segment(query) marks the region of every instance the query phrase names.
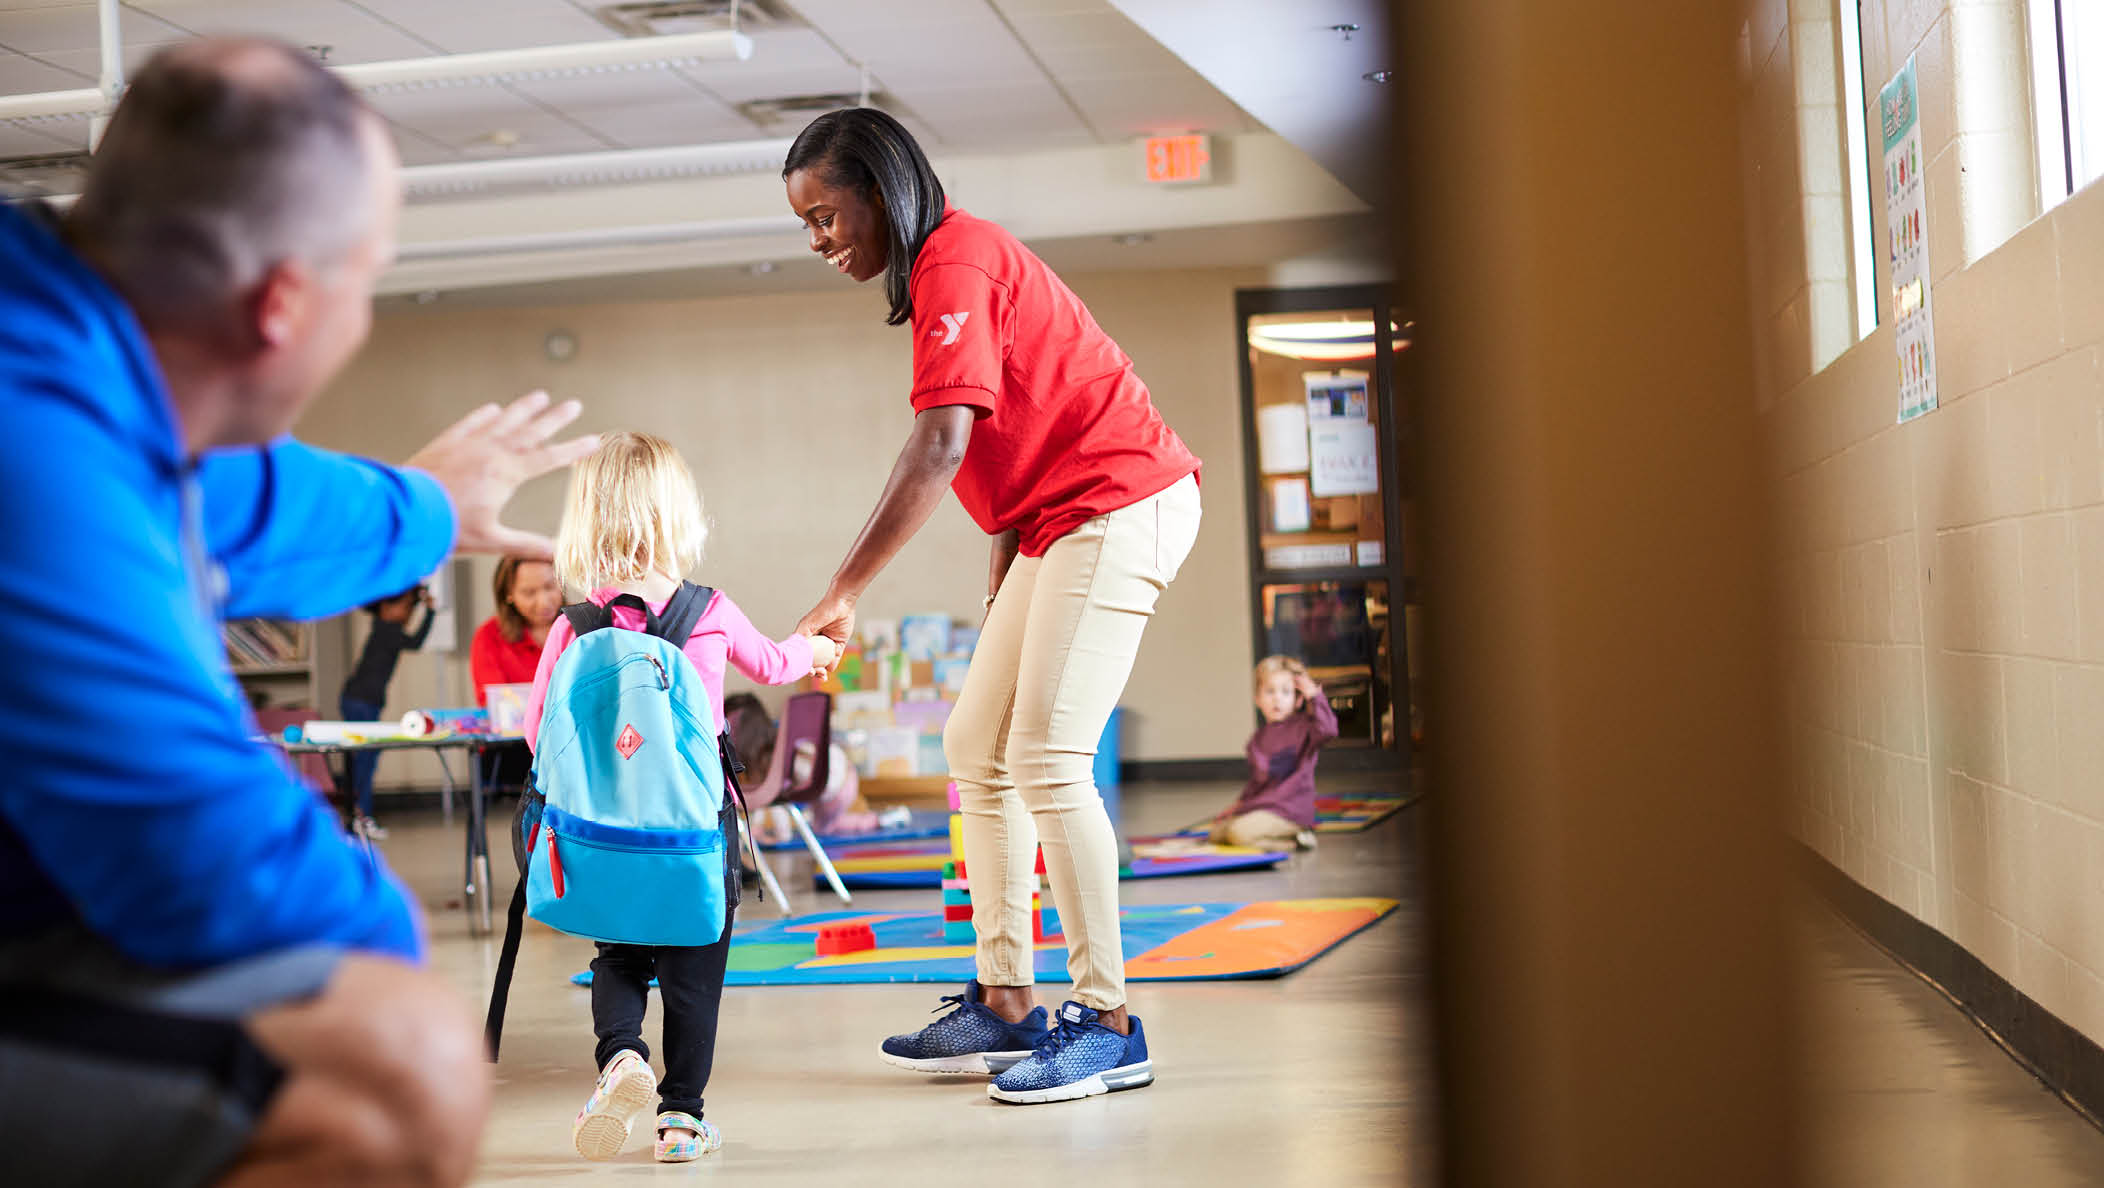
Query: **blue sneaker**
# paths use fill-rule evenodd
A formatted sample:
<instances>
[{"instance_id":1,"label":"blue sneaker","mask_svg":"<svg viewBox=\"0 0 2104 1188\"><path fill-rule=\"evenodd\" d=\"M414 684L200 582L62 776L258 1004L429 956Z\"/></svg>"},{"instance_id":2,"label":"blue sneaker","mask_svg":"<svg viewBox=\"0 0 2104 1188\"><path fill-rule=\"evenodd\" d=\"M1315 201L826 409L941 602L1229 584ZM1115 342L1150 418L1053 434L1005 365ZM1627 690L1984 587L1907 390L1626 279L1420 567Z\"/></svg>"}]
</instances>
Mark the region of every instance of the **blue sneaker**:
<instances>
[{"instance_id":1,"label":"blue sneaker","mask_svg":"<svg viewBox=\"0 0 2104 1188\"><path fill-rule=\"evenodd\" d=\"M882 1043L881 1056L885 1062L902 1068L929 1073L999 1073L1030 1055L1047 1034L1047 1014L1042 1006L1035 1007L1021 1024L1010 1024L983 1004L983 991L978 981L968 981L963 995L943 996L942 1004L954 1004L956 1009L915 1033L890 1037Z\"/></svg>"},{"instance_id":2,"label":"blue sneaker","mask_svg":"<svg viewBox=\"0 0 2104 1188\"><path fill-rule=\"evenodd\" d=\"M1076 1099L1145 1086L1154 1079L1141 1020L1130 1015L1130 1035L1121 1035L1099 1022L1097 1012L1073 1000L1061 1007L1058 1025L1041 1039L1028 1057L1004 1071L987 1088L992 1099L1017 1104L1034 1104Z\"/></svg>"}]
</instances>

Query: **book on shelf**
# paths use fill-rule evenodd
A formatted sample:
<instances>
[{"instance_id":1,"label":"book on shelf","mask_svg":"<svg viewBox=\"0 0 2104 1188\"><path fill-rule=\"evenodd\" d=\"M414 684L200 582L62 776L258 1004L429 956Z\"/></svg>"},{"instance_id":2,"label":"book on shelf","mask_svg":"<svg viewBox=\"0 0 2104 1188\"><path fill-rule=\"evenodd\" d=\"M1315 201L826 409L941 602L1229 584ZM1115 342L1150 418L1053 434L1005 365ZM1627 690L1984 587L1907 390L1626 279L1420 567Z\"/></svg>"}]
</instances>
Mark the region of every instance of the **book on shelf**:
<instances>
[{"instance_id":1,"label":"book on shelf","mask_svg":"<svg viewBox=\"0 0 2104 1188\"><path fill-rule=\"evenodd\" d=\"M230 662L236 668L276 667L300 663L307 658L305 631L297 624L261 619L245 619L226 622L221 630Z\"/></svg>"}]
</instances>

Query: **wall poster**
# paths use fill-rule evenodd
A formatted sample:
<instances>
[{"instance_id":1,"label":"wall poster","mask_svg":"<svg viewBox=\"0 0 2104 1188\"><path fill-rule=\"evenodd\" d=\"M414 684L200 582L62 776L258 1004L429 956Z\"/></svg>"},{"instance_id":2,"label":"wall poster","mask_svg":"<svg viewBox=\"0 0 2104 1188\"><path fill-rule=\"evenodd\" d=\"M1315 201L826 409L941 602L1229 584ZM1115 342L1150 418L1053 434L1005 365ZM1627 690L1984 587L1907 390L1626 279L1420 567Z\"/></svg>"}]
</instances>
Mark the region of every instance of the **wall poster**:
<instances>
[{"instance_id":1,"label":"wall poster","mask_svg":"<svg viewBox=\"0 0 2104 1188\"><path fill-rule=\"evenodd\" d=\"M1911 55L1904 69L1880 91L1878 106L1883 141L1886 189L1889 270L1899 369L1898 421L1903 423L1935 409L1938 403L1930 290L1921 127L1919 120L1916 61Z\"/></svg>"}]
</instances>

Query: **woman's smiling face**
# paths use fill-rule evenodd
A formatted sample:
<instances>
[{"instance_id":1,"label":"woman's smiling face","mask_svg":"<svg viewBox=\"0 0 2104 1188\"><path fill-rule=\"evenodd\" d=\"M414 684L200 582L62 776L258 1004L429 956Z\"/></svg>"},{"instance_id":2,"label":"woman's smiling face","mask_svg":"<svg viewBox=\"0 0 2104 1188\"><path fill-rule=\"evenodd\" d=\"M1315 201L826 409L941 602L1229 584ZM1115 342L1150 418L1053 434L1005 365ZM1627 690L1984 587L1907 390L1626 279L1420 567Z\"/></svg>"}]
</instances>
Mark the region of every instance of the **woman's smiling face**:
<instances>
[{"instance_id":1,"label":"woman's smiling face","mask_svg":"<svg viewBox=\"0 0 2104 1188\"><path fill-rule=\"evenodd\" d=\"M830 185L821 166L795 170L786 179L787 196L793 212L808 230L811 250L858 283L880 276L887 264L890 229L880 201L867 198L853 188Z\"/></svg>"}]
</instances>

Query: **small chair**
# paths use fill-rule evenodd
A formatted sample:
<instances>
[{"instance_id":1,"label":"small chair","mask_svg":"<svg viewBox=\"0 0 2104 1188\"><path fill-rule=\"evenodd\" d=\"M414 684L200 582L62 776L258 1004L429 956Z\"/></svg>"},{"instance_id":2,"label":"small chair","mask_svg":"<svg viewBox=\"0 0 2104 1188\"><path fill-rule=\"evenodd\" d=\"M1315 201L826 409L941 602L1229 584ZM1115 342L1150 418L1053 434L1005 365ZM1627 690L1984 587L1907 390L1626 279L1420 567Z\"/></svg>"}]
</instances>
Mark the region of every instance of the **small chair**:
<instances>
[{"instance_id":1,"label":"small chair","mask_svg":"<svg viewBox=\"0 0 2104 1188\"><path fill-rule=\"evenodd\" d=\"M851 896L810 824L801 806L817 802L826 792L830 775L830 728L831 696L823 691L796 694L787 701L777 739L777 753L782 760L783 785L772 805L785 808L830 887L845 905L851 902Z\"/></svg>"}]
</instances>

